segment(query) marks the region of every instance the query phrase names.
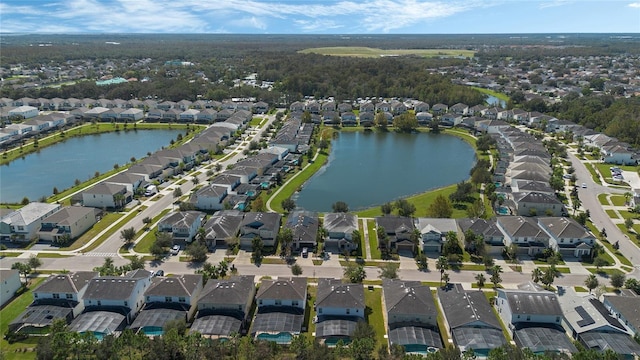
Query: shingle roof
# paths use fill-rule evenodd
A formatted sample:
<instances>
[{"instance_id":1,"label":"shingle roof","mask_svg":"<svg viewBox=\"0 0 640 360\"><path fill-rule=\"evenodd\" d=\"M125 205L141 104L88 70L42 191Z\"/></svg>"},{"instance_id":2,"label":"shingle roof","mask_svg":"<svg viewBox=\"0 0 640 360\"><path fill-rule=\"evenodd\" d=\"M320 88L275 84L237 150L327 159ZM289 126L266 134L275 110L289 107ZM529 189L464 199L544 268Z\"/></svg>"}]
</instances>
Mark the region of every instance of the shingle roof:
<instances>
[{"instance_id":1,"label":"shingle roof","mask_svg":"<svg viewBox=\"0 0 640 360\"><path fill-rule=\"evenodd\" d=\"M156 296L178 296L191 297L196 291L198 286L202 281L202 274L183 274L183 275L172 277L158 277L154 278L150 286L145 292L145 296L151 295Z\"/></svg>"},{"instance_id":2,"label":"shingle roof","mask_svg":"<svg viewBox=\"0 0 640 360\"><path fill-rule=\"evenodd\" d=\"M636 329L640 329L640 296L619 296L605 295L604 299L612 305L615 309L618 312Z\"/></svg>"},{"instance_id":3,"label":"shingle roof","mask_svg":"<svg viewBox=\"0 0 640 360\"><path fill-rule=\"evenodd\" d=\"M385 279L383 282L383 290L387 314L420 314L437 316L437 311L433 297L428 286L423 285L418 281L404 281L396 279Z\"/></svg>"},{"instance_id":4,"label":"shingle roof","mask_svg":"<svg viewBox=\"0 0 640 360\"><path fill-rule=\"evenodd\" d=\"M142 278L136 279L114 276L104 276L96 278L90 280L83 299L108 300L125 300L129 298L139 281L144 281Z\"/></svg>"},{"instance_id":5,"label":"shingle roof","mask_svg":"<svg viewBox=\"0 0 640 360\"><path fill-rule=\"evenodd\" d=\"M534 292L518 290L503 290L499 289L498 292L505 292L512 314L553 315L562 316L562 308L561 310L556 294L546 291Z\"/></svg>"},{"instance_id":6,"label":"shingle roof","mask_svg":"<svg viewBox=\"0 0 640 360\"><path fill-rule=\"evenodd\" d=\"M512 237L522 237L535 238L544 237L548 238L548 236L538 225L533 219L520 216L502 216L497 220L506 233Z\"/></svg>"},{"instance_id":7,"label":"shingle roof","mask_svg":"<svg viewBox=\"0 0 640 360\"><path fill-rule=\"evenodd\" d=\"M198 301L199 304L233 304L242 305L246 304L248 299L252 294L255 289L254 279L254 275L242 275L238 276L234 276L226 280L213 279L209 280L204 288Z\"/></svg>"},{"instance_id":8,"label":"shingle roof","mask_svg":"<svg viewBox=\"0 0 640 360\"><path fill-rule=\"evenodd\" d=\"M349 213L344 213L328 213L324 215L323 224L325 229L329 232L337 232L346 233L351 232L358 229L358 225L357 223L358 219L357 215Z\"/></svg>"},{"instance_id":9,"label":"shingle roof","mask_svg":"<svg viewBox=\"0 0 640 360\"><path fill-rule=\"evenodd\" d=\"M31 202L23 207L3 217L0 220L5 223L10 224L13 226L28 225L32 223L44 215L53 211L61 207L59 204L52 204L36 202Z\"/></svg>"},{"instance_id":10,"label":"shingle roof","mask_svg":"<svg viewBox=\"0 0 640 360\"><path fill-rule=\"evenodd\" d=\"M437 292L447 321L452 329L472 325L477 322L481 322L488 326L501 330L501 326L493 312L491 306L482 291L465 291L460 284L455 284L444 289L438 288Z\"/></svg>"},{"instance_id":11,"label":"shingle roof","mask_svg":"<svg viewBox=\"0 0 640 360\"><path fill-rule=\"evenodd\" d=\"M546 231L551 232L551 235L557 238L570 238L575 239L594 238L593 234L592 234L575 220L571 218L563 217L542 217L537 219Z\"/></svg>"},{"instance_id":12,"label":"shingle roof","mask_svg":"<svg viewBox=\"0 0 640 360\"><path fill-rule=\"evenodd\" d=\"M345 308L365 308L364 292L363 284L343 283L339 280L335 279L322 278L318 280L318 284L316 300L316 307L322 307Z\"/></svg>"},{"instance_id":13,"label":"shingle roof","mask_svg":"<svg viewBox=\"0 0 640 360\"><path fill-rule=\"evenodd\" d=\"M98 276L99 272L89 271L79 271L65 274L52 275L34 290L35 293L78 293L82 288L88 284L90 280Z\"/></svg>"},{"instance_id":14,"label":"shingle roof","mask_svg":"<svg viewBox=\"0 0 640 360\"><path fill-rule=\"evenodd\" d=\"M303 277L295 277L293 278L278 278L277 280L265 279L261 280L261 284L256 296L256 299L295 300L305 301L307 292L306 290L307 284L307 279Z\"/></svg>"}]
</instances>

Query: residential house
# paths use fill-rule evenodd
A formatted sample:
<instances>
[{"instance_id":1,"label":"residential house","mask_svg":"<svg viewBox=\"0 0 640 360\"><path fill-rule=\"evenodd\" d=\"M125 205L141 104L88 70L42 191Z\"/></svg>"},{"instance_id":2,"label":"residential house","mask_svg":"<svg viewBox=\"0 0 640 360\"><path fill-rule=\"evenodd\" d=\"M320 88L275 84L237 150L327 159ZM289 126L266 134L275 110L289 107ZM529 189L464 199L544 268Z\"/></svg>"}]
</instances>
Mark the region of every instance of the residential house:
<instances>
[{"instance_id":1,"label":"residential house","mask_svg":"<svg viewBox=\"0 0 640 360\"><path fill-rule=\"evenodd\" d=\"M104 180L105 183L125 186L128 192L135 193L138 188L143 184L145 180L145 176L133 173L129 171L125 171L117 174Z\"/></svg>"},{"instance_id":2,"label":"residential house","mask_svg":"<svg viewBox=\"0 0 640 360\"><path fill-rule=\"evenodd\" d=\"M443 311L445 320L448 324L449 335L462 353L471 350L477 357L487 357L490 350L505 345L507 342L502 330L502 326L493 311L491 305L482 291L472 291L464 290L461 284L452 284L444 288L438 288L437 292L440 304Z\"/></svg>"},{"instance_id":3,"label":"residential house","mask_svg":"<svg viewBox=\"0 0 640 360\"><path fill-rule=\"evenodd\" d=\"M636 153L628 148L617 144L614 145L602 147L601 151L604 163L622 165L637 165L637 160Z\"/></svg>"},{"instance_id":4,"label":"residential house","mask_svg":"<svg viewBox=\"0 0 640 360\"><path fill-rule=\"evenodd\" d=\"M554 352L572 353L577 351L575 347L570 341L562 328L563 313L556 294L542 289L538 286L534 286L529 289L497 289L495 304L498 313L518 347L528 348L535 353L539 353L547 351Z\"/></svg>"},{"instance_id":5,"label":"residential house","mask_svg":"<svg viewBox=\"0 0 640 360\"><path fill-rule=\"evenodd\" d=\"M265 114L269 109L269 105L265 102L260 101L253 104L253 112L257 114Z\"/></svg>"},{"instance_id":6,"label":"residential house","mask_svg":"<svg viewBox=\"0 0 640 360\"><path fill-rule=\"evenodd\" d=\"M551 188L548 182L535 181L525 180L517 180L517 179L511 182L511 189L512 193L530 193L532 192L541 194L545 194L552 197L555 197L555 189Z\"/></svg>"},{"instance_id":7,"label":"residential house","mask_svg":"<svg viewBox=\"0 0 640 360\"><path fill-rule=\"evenodd\" d=\"M227 192L232 192L236 187L240 185L241 181L241 176L231 175L225 172L221 174L210 180L210 184L225 187L227 188Z\"/></svg>"},{"instance_id":8,"label":"residential house","mask_svg":"<svg viewBox=\"0 0 640 360\"><path fill-rule=\"evenodd\" d=\"M471 107L467 110L467 114L471 116L477 116L481 115L482 111L487 109L487 107L483 105L476 105Z\"/></svg>"},{"instance_id":9,"label":"residential house","mask_svg":"<svg viewBox=\"0 0 640 360\"><path fill-rule=\"evenodd\" d=\"M339 279L320 278L318 281L316 300L314 305L317 313L316 336L328 346L334 346L340 339L349 343L351 335L355 329L358 321L365 321L365 307L364 288L362 284L344 283Z\"/></svg>"},{"instance_id":10,"label":"residential house","mask_svg":"<svg viewBox=\"0 0 640 360\"><path fill-rule=\"evenodd\" d=\"M416 114L419 113L424 112L428 112L429 110L429 104L426 103L421 101L417 101L419 102L414 103L413 107Z\"/></svg>"},{"instance_id":11,"label":"residential house","mask_svg":"<svg viewBox=\"0 0 640 360\"><path fill-rule=\"evenodd\" d=\"M314 213L303 211L292 211L289 215L285 224L284 227L291 230L293 237L292 247L297 250L301 250L304 246L310 249L314 249L317 242L319 223L317 215Z\"/></svg>"},{"instance_id":12,"label":"residential house","mask_svg":"<svg viewBox=\"0 0 640 360\"><path fill-rule=\"evenodd\" d=\"M614 315L610 314L606 307L593 294L578 294L571 288L563 289L559 293L558 299L564 314L562 324L565 331L582 344L585 348L603 352L607 350L611 350L626 359L635 359L635 355L640 354L640 345L633 340L628 331Z\"/></svg>"},{"instance_id":13,"label":"residential house","mask_svg":"<svg viewBox=\"0 0 640 360\"><path fill-rule=\"evenodd\" d=\"M455 114L460 115L468 115L469 107L468 105L461 103L457 103L449 108L449 112L450 111Z\"/></svg>"},{"instance_id":14,"label":"residential house","mask_svg":"<svg viewBox=\"0 0 640 360\"><path fill-rule=\"evenodd\" d=\"M21 241L30 241L35 238L43 220L57 211L61 208L61 204L52 204L37 202L31 202L23 207L0 217L0 236L2 240Z\"/></svg>"},{"instance_id":15,"label":"residential house","mask_svg":"<svg viewBox=\"0 0 640 360\"><path fill-rule=\"evenodd\" d=\"M585 227L581 225L574 219L566 217L541 217L537 219L540 227L550 235L550 245L553 250L559 252L564 256L573 256L579 258L590 254L592 248L595 243L595 236Z\"/></svg>"},{"instance_id":16,"label":"residential house","mask_svg":"<svg viewBox=\"0 0 640 360\"><path fill-rule=\"evenodd\" d=\"M97 218L100 211L92 207L74 206L68 206L60 209L51 215L42 220L40 228L37 233L40 240L58 242L66 239L75 239L87 231L97 222Z\"/></svg>"},{"instance_id":17,"label":"residential house","mask_svg":"<svg viewBox=\"0 0 640 360\"><path fill-rule=\"evenodd\" d=\"M87 207L104 208L119 208L131 201L133 194L129 191L125 185L111 184L112 183L101 182L82 192L82 204Z\"/></svg>"},{"instance_id":18,"label":"residential house","mask_svg":"<svg viewBox=\"0 0 640 360\"><path fill-rule=\"evenodd\" d=\"M437 103L431 107L431 110L434 115L441 115L447 112L449 108L448 107L447 105L441 103Z\"/></svg>"},{"instance_id":19,"label":"residential house","mask_svg":"<svg viewBox=\"0 0 640 360\"><path fill-rule=\"evenodd\" d=\"M48 334L50 327L56 319L64 319L68 325L76 316L83 312L85 307L83 300L84 295L90 280L97 277L100 273L91 271L80 271L63 274L51 275L33 291L33 302L26 308L24 312L14 319L9 325L9 329L14 332L18 332L26 334Z\"/></svg>"},{"instance_id":20,"label":"residential house","mask_svg":"<svg viewBox=\"0 0 640 360\"><path fill-rule=\"evenodd\" d=\"M304 321L307 297L307 279L303 277L292 277L294 278L263 279L256 295L257 307L255 318L252 323L252 335L258 339L264 340L273 341L279 344L289 344L294 336L298 335L304 330L302 325Z\"/></svg>"},{"instance_id":21,"label":"residential house","mask_svg":"<svg viewBox=\"0 0 640 360\"><path fill-rule=\"evenodd\" d=\"M442 340L439 333L437 323L438 311L429 287L417 281L405 281L397 279L383 279L383 300L388 337L390 345L399 345L404 347L405 351L409 353L414 352L425 353L443 348Z\"/></svg>"},{"instance_id":22,"label":"residential house","mask_svg":"<svg viewBox=\"0 0 640 360\"><path fill-rule=\"evenodd\" d=\"M207 337L228 339L234 334L242 334L246 332L249 321L250 312L256 290L253 275L244 275L240 276L233 276L228 279L212 279L208 280L197 302L198 313L190 329L191 333L197 332Z\"/></svg>"},{"instance_id":23,"label":"residential house","mask_svg":"<svg viewBox=\"0 0 640 360\"><path fill-rule=\"evenodd\" d=\"M349 103L341 103L337 105L337 111L341 114L347 112L352 112L353 110L353 106Z\"/></svg>"},{"instance_id":24,"label":"residential house","mask_svg":"<svg viewBox=\"0 0 640 360\"><path fill-rule=\"evenodd\" d=\"M129 108L120 113L120 120L135 122L143 119L144 117L144 112L142 109L136 108Z\"/></svg>"},{"instance_id":25,"label":"residential house","mask_svg":"<svg viewBox=\"0 0 640 360\"><path fill-rule=\"evenodd\" d=\"M279 232L281 221L281 215L277 213L261 212L247 212L245 215L241 224L240 231L240 246L244 248L251 248L253 239L258 236L263 242L264 246L275 246L275 240Z\"/></svg>"},{"instance_id":26,"label":"residential house","mask_svg":"<svg viewBox=\"0 0 640 360\"><path fill-rule=\"evenodd\" d=\"M200 123L210 124L216 121L218 114L217 110L211 109L203 109L198 113L196 121Z\"/></svg>"},{"instance_id":27,"label":"residential house","mask_svg":"<svg viewBox=\"0 0 640 360\"><path fill-rule=\"evenodd\" d=\"M27 106L19 106L9 111L8 112L9 117L18 117L23 119L27 119L35 117L39 114L39 111L37 107Z\"/></svg>"},{"instance_id":28,"label":"residential house","mask_svg":"<svg viewBox=\"0 0 640 360\"><path fill-rule=\"evenodd\" d=\"M415 221L415 228L419 231L421 236L420 238L419 245L423 252L428 253L441 253L443 244L446 240L446 234L451 231L457 234L458 230L455 219L420 218L416 218Z\"/></svg>"},{"instance_id":29,"label":"residential house","mask_svg":"<svg viewBox=\"0 0 640 360\"><path fill-rule=\"evenodd\" d=\"M0 286L0 307L4 307L13 297L18 289L20 289L22 285L20 278L20 274L18 270L0 270L0 284L3 286Z\"/></svg>"},{"instance_id":30,"label":"residential house","mask_svg":"<svg viewBox=\"0 0 640 360\"><path fill-rule=\"evenodd\" d=\"M189 109L185 110L179 114L179 121L182 122L191 123L196 122L197 119L200 111L195 109Z\"/></svg>"},{"instance_id":31,"label":"residential house","mask_svg":"<svg viewBox=\"0 0 640 360\"><path fill-rule=\"evenodd\" d=\"M362 113L369 113L367 112L373 113L376 111L376 107L373 103L369 102L362 104L359 107L360 115L362 115Z\"/></svg>"},{"instance_id":32,"label":"residential house","mask_svg":"<svg viewBox=\"0 0 640 360\"><path fill-rule=\"evenodd\" d=\"M158 222L158 232L171 232L174 242L186 243L190 243L194 238L202 224L205 215L203 212L195 211L180 211L176 212L173 212L166 215Z\"/></svg>"},{"instance_id":33,"label":"residential house","mask_svg":"<svg viewBox=\"0 0 640 360\"><path fill-rule=\"evenodd\" d=\"M416 245L412 239L415 227L412 219L408 217L394 216L383 216L375 218L377 228L383 228L388 239L389 246L389 250L396 249L399 253L402 251L408 251L414 253ZM381 249L387 246L383 243L379 243L378 245Z\"/></svg>"},{"instance_id":34,"label":"residential house","mask_svg":"<svg viewBox=\"0 0 640 360\"><path fill-rule=\"evenodd\" d=\"M228 194L228 188L229 187L215 184L210 184L202 187L197 190L191 198L194 198L195 208L199 210L220 210L224 208L224 200Z\"/></svg>"},{"instance_id":35,"label":"residential house","mask_svg":"<svg viewBox=\"0 0 640 360\"><path fill-rule=\"evenodd\" d=\"M430 124L433 118L432 114L428 112L418 112L417 114L416 112L416 117L418 124L422 126L426 126Z\"/></svg>"},{"instance_id":36,"label":"residential house","mask_svg":"<svg viewBox=\"0 0 640 360\"><path fill-rule=\"evenodd\" d=\"M375 114L372 112L361 112L359 115L359 122L360 126L367 127L371 127L373 124L375 118ZM347 126L344 124L343 122L343 126Z\"/></svg>"},{"instance_id":37,"label":"residential house","mask_svg":"<svg viewBox=\"0 0 640 360\"><path fill-rule=\"evenodd\" d=\"M359 229L358 224L358 216L350 213L325 213L323 220L323 225L326 231L327 236L325 239L324 249L335 249L340 252L345 251L343 250L350 251L357 249L360 244L355 243L353 237L353 232Z\"/></svg>"},{"instance_id":38,"label":"residential house","mask_svg":"<svg viewBox=\"0 0 640 360\"><path fill-rule=\"evenodd\" d=\"M183 320L187 322L191 319L197 308L196 302L203 288L203 276L200 274L182 274L182 275L171 277L154 277L150 285L144 294L145 301L145 305L129 328L135 331L154 336L163 335L165 326L169 321Z\"/></svg>"},{"instance_id":39,"label":"residential house","mask_svg":"<svg viewBox=\"0 0 640 360\"><path fill-rule=\"evenodd\" d=\"M256 168L241 166L237 166L232 169L224 171L224 174L229 175L233 178L238 177L240 184L248 184L251 180L257 176L257 170ZM236 185L233 190L240 185L234 182ZM277 149L286 150L287 149L277 148Z\"/></svg>"},{"instance_id":40,"label":"residential house","mask_svg":"<svg viewBox=\"0 0 640 360\"><path fill-rule=\"evenodd\" d=\"M457 223L463 234L466 234L468 230L475 235L483 238L486 244L497 246L504 246L504 233L497 227L495 218L488 220L477 218L479 219L473 219L465 218L463 219L457 219Z\"/></svg>"},{"instance_id":41,"label":"residential house","mask_svg":"<svg viewBox=\"0 0 640 360\"><path fill-rule=\"evenodd\" d=\"M453 113L447 113L443 115L442 115L440 119L440 125L452 127L457 125L461 123L463 119L462 115L460 115Z\"/></svg>"},{"instance_id":42,"label":"residential house","mask_svg":"<svg viewBox=\"0 0 640 360\"><path fill-rule=\"evenodd\" d=\"M614 315L633 336L640 334L640 296L618 295L603 295L603 303L610 313Z\"/></svg>"},{"instance_id":43,"label":"residential house","mask_svg":"<svg viewBox=\"0 0 640 360\"><path fill-rule=\"evenodd\" d=\"M549 247L550 237L538 224L535 218L531 218L520 216L502 216L497 218L496 226L505 234L504 242L506 246L513 244L518 245L518 252L533 256L543 251Z\"/></svg>"},{"instance_id":44,"label":"residential house","mask_svg":"<svg viewBox=\"0 0 640 360\"><path fill-rule=\"evenodd\" d=\"M514 203L516 208L517 215L526 216L546 215L559 217L567 213L563 203L554 195L549 195L545 193L529 192L525 193L512 193Z\"/></svg>"},{"instance_id":45,"label":"residential house","mask_svg":"<svg viewBox=\"0 0 640 360\"><path fill-rule=\"evenodd\" d=\"M224 211L219 211L210 217L204 225L205 233L205 240L208 248L212 250L219 246L223 246L237 236L244 216L242 212L235 210L222 210Z\"/></svg>"}]
</instances>

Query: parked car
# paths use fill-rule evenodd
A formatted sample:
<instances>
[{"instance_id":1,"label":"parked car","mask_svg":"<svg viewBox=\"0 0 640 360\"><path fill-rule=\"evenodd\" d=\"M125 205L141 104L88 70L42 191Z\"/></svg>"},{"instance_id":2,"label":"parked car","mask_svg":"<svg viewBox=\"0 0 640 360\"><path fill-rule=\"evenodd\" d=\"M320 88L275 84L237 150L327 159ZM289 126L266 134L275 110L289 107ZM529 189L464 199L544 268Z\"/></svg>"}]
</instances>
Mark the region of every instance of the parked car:
<instances>
[{"instance_id":1,"label":"parked car","mask_svg":"<svg viewBox=\"0 0 640 360\"><path fill-rule=\"evenodd\" d=\"M308 248L304 247L303 246L301 254L303 258L307 258L308 256Z\"/></svg>"},{"instance_id":2,"label":"parked car","mask_svg":"<svg viewBox=\"0 0 640 360\"><path fill-rule=\"evenodd\" d=\"M173 247L171 249L171 254L174 255L178 255L178 254L180 250L180 245L173 245Z\"/></svg>"},{"instance_id":3,"label":"parked car","mask_svg":"<svg viewBox=\"0 0 640 360\"><path fill-rule=\"evenodd\" d=\"M583 188L587 188L587 184L586 183L582 183L581 186Z\"/></svg>"}]
</instances>

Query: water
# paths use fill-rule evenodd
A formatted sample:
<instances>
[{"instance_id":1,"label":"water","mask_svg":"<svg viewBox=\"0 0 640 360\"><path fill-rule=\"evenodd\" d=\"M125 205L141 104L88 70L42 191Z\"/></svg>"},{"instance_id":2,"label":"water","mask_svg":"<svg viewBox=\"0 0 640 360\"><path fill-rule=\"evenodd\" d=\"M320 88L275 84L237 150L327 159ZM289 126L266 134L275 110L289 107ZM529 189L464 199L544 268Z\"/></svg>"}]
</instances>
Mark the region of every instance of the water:
<instances>
[{"instance_id":1,"label":"water","mask_svg":"<svg viewBox=\"0 0 640 360\"><path fill-rule=\"evenodd\" d=\"M96 171L103 173L113 169L115 163L122 165L130 161L131 157L138 159L146 156L147 152L154 152L169 144L171 140L176 138L181 130L139 130L135 131L124 131L70 138L65 141L42 149L37 153L33 153L0 167L0 202L7 203L20 202L25 196L34 201L44 196L51 196L54 187L61 191L74 185L75 179L85 181L93 177Z\"/></svg>"},{"instance_id":2,"label":"water","mask_svg":"<svg viewBox=\"0 0 640 360\"><path fill-rule=\"evenodd\" d=\"M504 108L506 108L506 102L496 97L491 95L487 95L485 100L488 105L490 106L494 106Z\"/></svg>"},{"instance_id":3,"label":"water","mask_svg":"<svg viewBox=\"0 0 640 360\"><path fill-rule=\"evenodd\" d=\"M451 135L422 133L412 134L380 133L376 132L342 132L337 139L332 140L332 151L327 164L304 185L302 190L295 198L297 206L311 211L326 212L331 211L331 205L338 201L345 201L351 210L355 210L380 205L393 200L459 182L469 178L469 172L475 161L475 154L471 146L459 138Z\"/></svg>"}]
</instances>

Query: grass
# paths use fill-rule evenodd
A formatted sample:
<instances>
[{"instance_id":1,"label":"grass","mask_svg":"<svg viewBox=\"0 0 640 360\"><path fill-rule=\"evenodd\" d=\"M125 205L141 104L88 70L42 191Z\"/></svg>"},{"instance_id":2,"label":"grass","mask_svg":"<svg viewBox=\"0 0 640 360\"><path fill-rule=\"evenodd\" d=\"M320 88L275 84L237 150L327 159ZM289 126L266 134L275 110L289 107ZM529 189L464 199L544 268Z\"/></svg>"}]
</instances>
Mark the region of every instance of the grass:
<instances>
[{"instance_id":1,"label":"grass","mask_svg":"<svg viewBox=\"0 0 640 360\"><path fill-rule=\"evenodd\" d=\"M437 317L437 323L440 334L442 338L442 341L445 347L449 345L449 333L448 333L443 312L441 306L437 305L436 307L438 312ZM432 288L431 293L436 303L439 304L439 299L437 299L437 290Z\"/></svg>"},{"instance_id":2,"label":"grass","mask_svg":"<svg viewBox=\"0 0 640 360\"><path fill-rule=\"evenodd\" d=\"M586 288L581 286L574 286L574 290L577 292L588 292L590 291Z\"/></svg>"},{"instance_id":3,"label":"grass","mask_svg":"<svg viewBox=\"0 0 640 360\"><path fill-rule=\"evenodd\" d=\"M0 252L0 257L17 257L23 253L17 252Z\"/></svg>"},{"instance_id":4,"label":"grass","mask_svg":"<svg viewBox=\"0 0 640 360\"><path fill-rule=\"evenodd\" d=\"M93 250L99 246L107 239L112 235L118 231L122 225L126 224L137 215L147 207L142 207L133 211L125 217L119 219L116 224L104 233L99 238L86 248L82 252L89 252Z\"/></svg>"},{"instance_id":5,"label":"grass","mask_svg":"<svg viewBox=\"0 0 640 360\"><path fill-rule=\"evenodd\" d=\"M597 184L601 184L601 182L600 178L597 173L595 168L594 168L592 163L587 163L589 164L585 164L585 166L590 173L594 182Z\"/></svg>"},{"instance_id":6,"label":"grass","mask_svg":"<svg viewBox=\"0 0 640 360\"><path fill-rule=\"evenodd\" d=\"M0 333L3 334L7 333L9 323L22 313L33 301L32 289L39 285L46 278L37 278L30 281L28 289L20 288L21 293L3 308L0 312ZM11 344L6 341L3 336L0 340L0 348L4 354L3 359L28 359L35 358L35 352L29 352L25 353L21 352L15 352L20 349L33 348L36 346L39 339L36 337L31 337L25 340Z\"/></svg>"},{"instance_id":7,"label":"grass","mask_svg":"<svg viewBox=\"0 0 640 360\"><path fill-rule=\"evenodd\" d=\"M612 195L610 196L610 200L614 206L625 206L626 204L626 200L624 196L618 195Z\"/></svg>"},{"instance_id":8,"label":"grass","mask_svg":"<svg viewBox=\"0 0 640 360\"><path fill-rule=\"evenodd\" d=\"M539 265L548 265L548 263L546 261L542 260L533 260L534 264ZM555 265L565 265L566 263L562 260L561 260Z\"/></svg>"},{"instance_id":9,"label":"grass","mask_svg":"<svg viewBox=\"0 0 640 360\"><path fill-rule=\"evenodd\" d=\"M485 266L480 264L464 264L458 269L461 271L485 271Z\"/></svg>"},{"instance_id":10,"label":"grass","mask_svg":"<svg viewBox=\"0 0 640 360\"><path fill-rule=\"evenodd\" d=\"M640 214L628 211L629 210L619 210L620 215L625 219L629 218L634 219L640 219Z\"/></svg>"},{"instance_id":11,"label":"grass","mask_svg":"<svg viewBox=\"0 0 640 360\"><path fill-rule=\"evenodd\" d=\"M80 248L88 243L101 232L105 230L107 227L116 222L123 216L123 214L117 213L108 213L97 223L69 246L60 248L59 250L64 251L69 251L76 250Z\"/></svg>"},{"instance_id":12,"label":"grass","mask_svg":"<svg viewBox=\"0 0 640 360\"><path fill-rule=\"evenodd\" d=\"M631 272L635 269L633 267L629 266L621 266L622 270L626 272Z\"/></svg>"},{"instance_id":13,"label":"grass","mask_svg":"<svg viewBox=\"0 0 640 360\"><path fill-rule=\"evenodd\" d=\"M560 273L566 274L571 273L569 267L556 267L556 270ZM546 271L549 267L547 266L538 267L541 269L539 270Z\"/></svg>"},{"instance_id":14,"label":"grass","mask_svg":"<svg viewBox=\"0 0 640 360\"><path fill-rule=\"evenodd\" d=\"M392 264L396 266L396 268L399 268L399 264L398 262L388 261L380 260L382 261L376 261L356 260L352 259L348 261L346 260L339 260L340 265L344 267L345 266L352 262L355 262L362 265L370 267L378 267L382 268L388 264Z\"/></svg>"},{"instance_id":15,"label":"grass","mask_svg":"<svg viewBox=\"0 0 640 360\"><path fill-rule=\"evenodd\" d=\"M145 253L149 253L151 247L156 239L154 231L148 231L144 236L134 247L136 252ZM157 215L152 218L152 221L149 226L153 225L168 213L171 209L165 209ZM136 232L136 240L145 232L144 228Z\"/></svg>"},{"instance_id":16,"label":"grass","mask_svg":"<svg viewBox=\"0 0 640 360\"><path fill-rule=\"evenodd\" d=\"M461 56L466 58L470 58L474 57L475 52L470 50L454 49L382 49L366 47L346 46L337 46L335 47L327 47L311 48L300 50L299 53L307 54L311 53L334 56L351 57L377 58L387 56L407 56L411 55L423 57L456 57Z\"/></svg>"},{"instance_id":17,"label":"grass","mask_svg":"<svg viewBox=\"0 0 640 360\"><path fill-rule=\"evenodd\" d=\"M510 268L510 269L516 272L520 272L521 274L522 270L522 266L520 265L512 265L508 267Z\"/></svg>"},{"instance_id":18,"label":"grass","mask_svg":"<svg viewBox=\"0 0 640 360\"><path fill-rule=\"evenodd\" d=\"M615 249L611 243L607 241L600 241L601 244L606 247L609 251L615 255L622 264L628 266L632 267L633 265L620 251Z\"/></svg>"},{"instance_id":19,"label":"grass","mask_svg":"<svg viewBox=\"0 0 640 360\"><path fill-rule=\"evenodd\" d=\"M323 260L319 259L312 259L312 261L315 266L319 266L323 264Z\"/></svg>"},{"instance_id":20,"label":"grass","mask_svg":"<svg viewBox=\"0 0 640 360\"><path fill-rule=\"evenodd\" d=\"M261 264L287 264L286 260L281 258L274 258L266 257L262 259Z\"/></svg>"},{"instance_id":21,"label":"grass","mask_svg":"<svg viewBox=\"0 0 640 360\"><path fill-rule=\"evenodd\" d=\"M610 268L604 269L602 268L598 270L594 267L592 268L587 268L588 271L594 274L599 274L608 277L615 274L624 274L621 270L613 268L608 269Z\"/></svg>"},{"instance_id":22,"label":"grass","mask_svg":"<svg viewBox=\"0 0 640 360\"><path fill-rule=\"evenodd\" d=\"M307 285L307 292L308 293L307 300L307 307L308 311L305 312L305 317L303 323L303 328L307 329L306 335L309 340L315 341L314 335L316 326L313 320L316 314L314 305L317 292L317 287Z\"/></svg>"},{"instance_id":23,"label":"grass","mask_svg":"<svg viewBox=\"0 0 640 360\"><path fill-rule=\"evenodd\" d=\"M284 213L284 210L281 205L282 201L290 197L314 174L324 165L328 158L328 154L323 152L319 152L316 160L293 177L281 188L279 192L271 197L270 204L272 209L277 212Z\"/></svg>"},{"instance_id":24,"label":"grass","mask_svg":"<svg viewBox=\"0 0 640 360\"><path fill-rule=\"evenodd\" d=\"M491 306L493 312L495 317L497 318L501 325L502 330L507 342L509 342L513 341L511 336L502 320L497 311L495 306ZM491 299L496 297L497 293L496 291L484 291L485 296L491 305Z\"/></svg>"},{"instance_id":25,"label":"grass","mask_svg":"<svg viewBox=\"0 0 640 360\"><path fill-rule=\"evenodd\" d=\"M608 194L602 193L603 194L598 194L598 199L601 205L610 205L610 203L608 199Z\"/></svg>"},{"instance_id":26,"label":"grass","mask_svg":"<svg viewBox=\"0 0 640 360\"><path fill-rule=\"evenodd\" d=\"M377 233L375 229L375 220L367 220L367 224L368 240L372 259L381 259L381 252L377 245Z\"/></svg>"},{"instance_id":27,"label":"grass","mask_svg":"<svg viewBox=\"0 0 640 360\"><path fill-rule=\"evenodd\" d=\"M56 253L44 252L39 252L37 255L38 258L67 258L72 256L70 255L65 255Z\"/></svg>"},{"instance_id":28,"label":"grass","mask_svg":"<svg viewBox=\"0 0 640 360\"><path fill-rule=\"evenodd\" d=\"M382 299L382 289L378 288L374 288L373 290L365 290L365 301L366 307L365 312L368 323L374 328L376 335L376 349L379 349L383 344L387 344L387 340L385 339L386 331L383 314L381 297Z\"/></svg>"},{"instance_id":29,"label":"grass","mask_svg":"<svg viewBox=\"0 0 640 360\"><path fill-rule=\"evenodd\" d=\"M619 219L618 215L615 210L610 209L606 209L605 212L607 215L609 217L613 219Z\"/></svg>"}]
</instances>

